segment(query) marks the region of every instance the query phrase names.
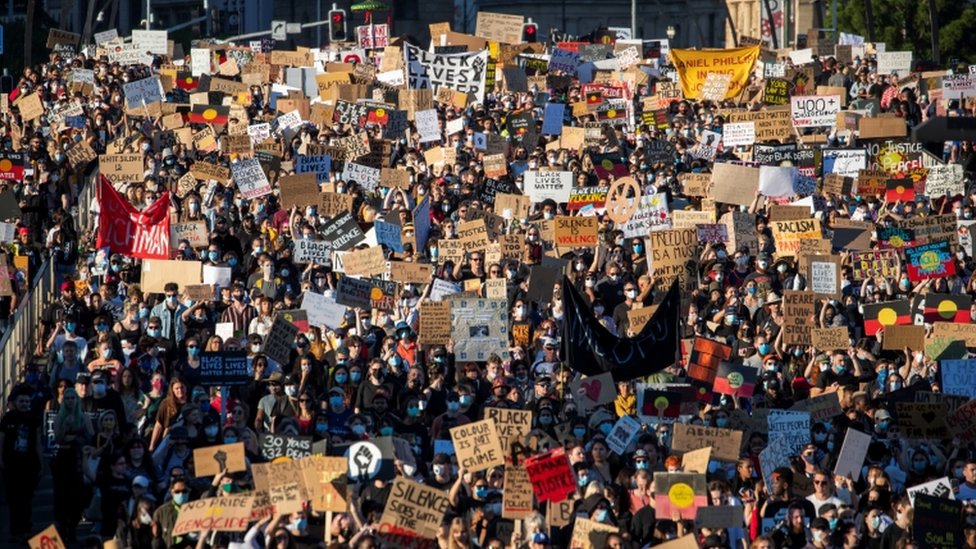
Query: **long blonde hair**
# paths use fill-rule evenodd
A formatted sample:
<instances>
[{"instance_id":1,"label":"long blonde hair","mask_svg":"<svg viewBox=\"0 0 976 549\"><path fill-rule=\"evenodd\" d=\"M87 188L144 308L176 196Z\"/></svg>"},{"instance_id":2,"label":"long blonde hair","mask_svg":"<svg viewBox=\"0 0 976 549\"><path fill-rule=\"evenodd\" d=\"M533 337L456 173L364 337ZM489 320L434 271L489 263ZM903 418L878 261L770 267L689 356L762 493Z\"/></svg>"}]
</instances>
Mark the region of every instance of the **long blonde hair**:
<instances>
[{"instance_id":1,"label":"long blonde hair","mask_svg":"<svg viewBox=\"0 0 976 549\"><path fill-rule=\"evenodd\" d=\"M76 391L73 387L67 387L64 391L61 404L58 411L56 419L56 424L65 428L69 428L72 430L79 430L84 427L85 419L82 409L81 400ZM75 398L73 409L70 409L65 403L65 399L69 396L74 396Z\"/></svg>"}]
</instances>

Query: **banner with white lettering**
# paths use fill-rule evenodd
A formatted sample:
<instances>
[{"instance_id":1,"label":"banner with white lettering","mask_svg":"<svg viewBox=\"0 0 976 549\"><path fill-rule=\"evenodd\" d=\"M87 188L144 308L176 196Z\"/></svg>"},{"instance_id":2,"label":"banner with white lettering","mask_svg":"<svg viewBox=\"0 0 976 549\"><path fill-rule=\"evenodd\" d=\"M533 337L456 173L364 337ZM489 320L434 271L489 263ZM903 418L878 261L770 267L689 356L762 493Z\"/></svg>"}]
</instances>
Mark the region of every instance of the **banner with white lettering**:
<instances>
[{"instance_id":1,"label":"banner with white lettering","mask_svg":"<svg viewBox=\"0 0 976 549\"><path fill-rule=\"evenodd\" d=\"M488 50L470 53L450 54L434 54L412 45L404 44L405 65L409 89L431 89L435 96L441 86L465 93L474 94L477 102L484 102L486 70L488 55Z\"/></svg>"},{"instance_id":2,"label":"banner with white lettering","mask_svg":"<svg viewBox=\"0 0 976 549\"><path fill-rule=\"evenodd\" d=\"M100 206L99 222L96 247L100 249L107 246L111 252L135 258L156 259L169 259L170 247L170 223L169 210L170 196L168 191L164 191L162 196L141 212L121 195L104 176L100 176L99 186Z\"/></svg>"}]
</instances>

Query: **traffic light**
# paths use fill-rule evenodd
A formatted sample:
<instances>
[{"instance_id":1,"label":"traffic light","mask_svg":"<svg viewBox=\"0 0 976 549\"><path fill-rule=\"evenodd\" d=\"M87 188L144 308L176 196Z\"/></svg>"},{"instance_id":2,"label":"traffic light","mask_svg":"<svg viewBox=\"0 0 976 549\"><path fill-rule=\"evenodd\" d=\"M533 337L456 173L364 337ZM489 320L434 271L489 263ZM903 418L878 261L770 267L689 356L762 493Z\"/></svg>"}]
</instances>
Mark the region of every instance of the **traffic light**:
<instances>
[{"instance_id":1,"label":"traffic light","mask_svg":"<svg viewBox=\"0 0 976 549\"><path fill-rule=\"evenodd\" d=\"M537 34L538 28L538 24L531 22L529 23L524 23L522 27L522 42L527 43L533 43L537 42L538 38Z\"/></svg>"},{"instance_id":2,"label":"traffic light","mask_svg":"<svg viewBox=\"0 0 976 549\"><path fill-rule=\"evenodd\" d=\"M329 31L330 41L335 42L342 42L347 39L346 24L346 14L345 10L339 9L329 10Z\"/></svg>"}]
</instances>

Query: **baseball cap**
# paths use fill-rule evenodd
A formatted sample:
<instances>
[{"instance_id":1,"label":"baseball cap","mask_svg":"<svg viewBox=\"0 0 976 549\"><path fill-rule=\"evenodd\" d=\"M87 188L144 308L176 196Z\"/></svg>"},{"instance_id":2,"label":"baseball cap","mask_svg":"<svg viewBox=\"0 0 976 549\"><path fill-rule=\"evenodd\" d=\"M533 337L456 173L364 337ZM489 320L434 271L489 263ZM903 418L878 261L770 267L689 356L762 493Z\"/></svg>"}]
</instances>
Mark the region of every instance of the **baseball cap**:
<instances>
[{"instance_id":1,"label":"baseball cap","mask_svg":"<svg viewBox=\"0 0 976 549\"><path fill-rule=\"evenodd\" d=\"M132 482L132 486L134 487L138 486L143 488L148 489L150 485L149 479L145 476L139 475L134 478Z\"/></svg>"},{"instance_id":2,"label":"baseball cap","mask_svg":"<svg viewBox=\"0 0 976 549\"><path fill-rule=\"evenodd\" d=\"M532 543L549 545L550 541L548 535L543 532L535 532L532 537Z\"/></svg>"}]
</instances>

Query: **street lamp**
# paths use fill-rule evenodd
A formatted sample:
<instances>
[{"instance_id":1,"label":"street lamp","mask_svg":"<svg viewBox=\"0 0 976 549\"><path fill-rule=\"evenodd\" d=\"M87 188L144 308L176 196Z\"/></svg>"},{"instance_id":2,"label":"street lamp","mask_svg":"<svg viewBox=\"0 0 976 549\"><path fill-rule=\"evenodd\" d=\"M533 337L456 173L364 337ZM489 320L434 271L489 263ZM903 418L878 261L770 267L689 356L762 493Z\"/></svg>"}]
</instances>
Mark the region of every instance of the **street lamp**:
<instances>
[{"instance_id":1,"label":"street lamp","mask_svg":"<svg viewBox=\"0 0 976 549\"><path fill-rule=\"evenodd\" d=\"M667 36L669 40L673 40L676 34L676 31L674 26L670 25L668 25L666 31L666 36Z\"/></svg>"}]
</instances>

